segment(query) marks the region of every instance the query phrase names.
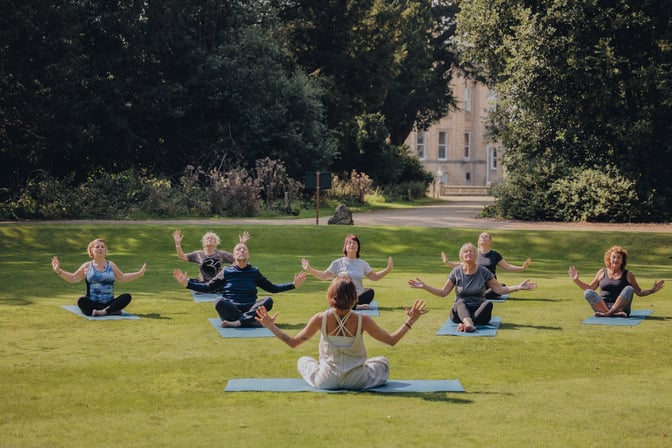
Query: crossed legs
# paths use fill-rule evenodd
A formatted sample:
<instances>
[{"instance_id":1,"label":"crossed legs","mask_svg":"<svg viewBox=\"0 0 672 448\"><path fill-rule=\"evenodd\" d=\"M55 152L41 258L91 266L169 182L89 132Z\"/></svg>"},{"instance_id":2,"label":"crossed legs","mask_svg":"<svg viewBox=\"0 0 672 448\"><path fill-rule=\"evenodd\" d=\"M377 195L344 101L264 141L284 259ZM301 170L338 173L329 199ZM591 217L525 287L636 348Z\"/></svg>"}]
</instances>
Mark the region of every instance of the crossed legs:
<instances>
[{"instance_id":1,"label":"crossed legs","mask_svg":"<svg viewBox=\"0 0 672 448\"><path fill-rule=\"evenodd\" d=\"M457 331L472 332L476 331L476 325L484 325L490 322L492 315L493 304L489 301L484 301L476 306L470 306L462 299L456 299L450 312L450 318L453 322L458 323Z\"/></svg>"},{"instance_id":2,"label":"crossed legs","mask_svg":"<svg viewBox=\"0 0 672 448\"><path fill-rule=\"evenodd\" d=\"M588 302L593 310L596 317L626 317L630 314L632 301L634 294L634 289L628 285L621 292L613 304L609 307L602 297L595 291L591 289L584 290L584 297Z\"/></svg>"}]
</instances>

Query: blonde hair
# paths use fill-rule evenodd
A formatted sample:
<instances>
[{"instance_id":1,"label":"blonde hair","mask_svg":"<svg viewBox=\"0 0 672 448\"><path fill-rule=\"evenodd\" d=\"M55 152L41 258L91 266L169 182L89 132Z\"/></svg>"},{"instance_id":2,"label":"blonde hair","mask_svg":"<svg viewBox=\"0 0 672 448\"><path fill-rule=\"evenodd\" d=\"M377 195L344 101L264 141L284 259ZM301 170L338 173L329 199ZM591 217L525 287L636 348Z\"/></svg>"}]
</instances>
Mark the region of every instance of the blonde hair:
<instances>
[{"instance_id":1,"label":"blonde hair","mask_svg":"<svg viewBox=\"0 0 672 448\"><path fill-rule=\"evenodd\" d=\"M93 252L93 248L97 243L102 242L105 247L105 255L107 255L107 246L105 240L101 238L98 238L93 240L88 244L87 251L90 257L90 258L94 258Z\"/></svg>"},{"instance_id":2,"label":"blonde hair","mask_svg":"<svg viewBox=\"0 0 672 448\"><path fill-rule=\"evenodd\" d=\"M462 257L465 251L469 248L471 248L475 254L477 250L475 246L471 243L466 243L462 245L459 251L459 257L460 261L464 261L462 259Z\"/></svg>"}]
</instances>

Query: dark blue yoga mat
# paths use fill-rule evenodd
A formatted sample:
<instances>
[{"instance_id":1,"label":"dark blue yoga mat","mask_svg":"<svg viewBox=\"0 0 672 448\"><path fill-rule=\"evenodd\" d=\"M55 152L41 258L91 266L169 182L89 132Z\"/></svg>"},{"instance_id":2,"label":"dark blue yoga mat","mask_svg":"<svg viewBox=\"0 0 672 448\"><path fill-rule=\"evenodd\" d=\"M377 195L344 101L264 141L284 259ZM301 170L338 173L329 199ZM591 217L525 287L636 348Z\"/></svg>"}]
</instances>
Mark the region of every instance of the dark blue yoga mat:
<instances>
[{"instance_id":1,"label":"dark blue yoga mat","mask_svg":"<svg viewBox=\"0 0 672 448\"><path fill-rule=\"evenodd\" d=\"M120 315L114 315L98 316L94 317L92 316L88 316L82 313L78 306L74 305L64 305L61 307L75 314L88 320L125 320L123 319L137 320L141 318L139 316L122 311Z\"/></svg>"},{"instance_id":2,"label":"dark blue yoga mat","mask_svg":"<svg viewBox=\"0 0 672 448\"><path fill-rule=\"evenodd\" d=\"M229 380L224 391L231 392L262 391L269 392L319 392L326 393L353 392L341 389L335 390L319 389L309 386L303 379L295 378L274 378L270 379L250 378L234 379ZM389 380L384 385L364 391L366 392L389 393L420 393L443 392L465 392L459 380Z\"/></svg>"},{"instance_id":3,"label":"dark blue yoga mat","mask_svg":"<svg viewBox=\"0 0 672 448\"><path fill-rule=\"evenodd\" d=\"M457 324L448 319L438 331L436 335L463 336L487 336L491 337L496 336L497 330L500 327L502 319L500 316L492 317L492 318L488 325L476 325L476 332L457 332Z\"/></svg>"},{"instance_id":4,"label":"dark blue yoga mat","mask_svg":"<svg viewBox=\"0 0 672 448\"><path fill-rule=\"evenodd\" d=\"M601 325L624 326L632 326L637 325L647 317L653 313L653 310L632 310L630 316L626 317L599 317L593 316L583 321L583 324Z\"/></svg>"}]
</instances>

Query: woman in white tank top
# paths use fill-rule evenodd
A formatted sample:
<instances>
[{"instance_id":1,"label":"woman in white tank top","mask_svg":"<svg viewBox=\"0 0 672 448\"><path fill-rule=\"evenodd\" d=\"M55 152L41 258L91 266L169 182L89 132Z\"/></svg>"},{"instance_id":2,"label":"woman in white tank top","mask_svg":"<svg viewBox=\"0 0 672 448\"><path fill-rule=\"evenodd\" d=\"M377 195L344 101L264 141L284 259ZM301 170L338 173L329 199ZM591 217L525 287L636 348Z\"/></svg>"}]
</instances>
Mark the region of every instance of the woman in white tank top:
<instances>
[{"instance_id":1,"label":"woman in white tank top","mask_svg":"<svg viewBox=\"0 0 672 448\"><path fill-rule=\"evenodd\" d=\"M257 312L257 320L290 347L295 348L320 331L319 360L305 356L298 360L298 370L306 382L313 387L327 389L363 390L379 386L385 383L389 376L389 364L387 359L381 356L369 358L362 338L362 333L367 333L375 339L393 346L408 332L421 315L426 313L425 304L422 300L416 300L412 307L406 309L407 320L395 331L390 333L378 326L371 317L352 310L357 301L357 292L352 280L347 276L339 276L333 280L327 292L328 310L315 314L304 328L292 337L283 332L275 323L277 315L269 316L265 308L261 307Z\"/></svg>"}]
</instances>

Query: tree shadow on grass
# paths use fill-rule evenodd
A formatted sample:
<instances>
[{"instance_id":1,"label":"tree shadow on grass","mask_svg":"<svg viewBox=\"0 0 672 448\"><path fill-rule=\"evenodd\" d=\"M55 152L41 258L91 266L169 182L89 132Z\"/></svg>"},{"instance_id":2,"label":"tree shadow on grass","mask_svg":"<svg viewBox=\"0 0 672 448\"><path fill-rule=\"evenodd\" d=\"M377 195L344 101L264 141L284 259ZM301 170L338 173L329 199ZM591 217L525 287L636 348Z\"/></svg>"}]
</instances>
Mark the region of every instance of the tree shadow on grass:
<instances>
[{"instance_id":1,"label":"tree shadow on grass","mask_svg":"<svg viewBox=\"0 0 672 448\"><path fill-rule=\"evenodd\" d=\"M558 331L563 330L563 327L554 326L538 325L533 325L521 324L502 322L499 328L509 330L517 330L525 328L529 328L537 330L554 330Z\"/></svg>"},{"instance_id":2,"label":"tree shadow on grass","mask_svg":"<svg viewBox=\"0 0 672 448\"><path fill-rule=\"evenodd\" d=\"M172 320L172 318L170 317L162 316L161 314L157 313L149 313L145 314L134 314L142 318L150 319L163 320Z\"/></svg>"},{"instance_id":3,"label":"tree shadow on grass","mask_svg":"<svg viewBox=\"0 0 672 448\"><path fill-rule=\"evenodd\" d=\"M472 404L473 400L457 397L454 395L464 395L464 392L425 392L409 393L405 392L395 393L387 392L389 393L367 392L350 392L353 393L367 393L371 395L379 397L394 398L404 397L407 398L419 398L425 401L436 402L442 402L458 404Z\"/></svg>"},{"instance_id":4,"label":"tree shadow on grass","mask_svg":"<svg viewBox=\"0 0 672 448\"><path fill-rule=\"evenodd\" d=\"M530 302L560 302L563 300L559 299L539 298L535 298L513 297L509 297L505 302L513 301Z\"/></svg>"},{"instance_id":5,"label":"tree shadow on grass","mask_svg":"<svg viewBox=\"0 0 672 448\"><path fill-rule=\"evenodd\" d=\"M278 328L285 330L299 330L304 328L306 324L303 324L300 323L296 324L277 324Z\"/></svg>"},{"instance_id":6,"label":"tree shadow on grass","mask_svg":"<svg viewBox=\"0 0 672 448\"><path fill-rule=\"evenodd\" d=\"M25 306L32 305L36 304L32 301L24 298L12 297L14 298L2 299L0 300L0 304L8 306Z\"/></svg>"}]
</instances>

